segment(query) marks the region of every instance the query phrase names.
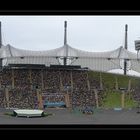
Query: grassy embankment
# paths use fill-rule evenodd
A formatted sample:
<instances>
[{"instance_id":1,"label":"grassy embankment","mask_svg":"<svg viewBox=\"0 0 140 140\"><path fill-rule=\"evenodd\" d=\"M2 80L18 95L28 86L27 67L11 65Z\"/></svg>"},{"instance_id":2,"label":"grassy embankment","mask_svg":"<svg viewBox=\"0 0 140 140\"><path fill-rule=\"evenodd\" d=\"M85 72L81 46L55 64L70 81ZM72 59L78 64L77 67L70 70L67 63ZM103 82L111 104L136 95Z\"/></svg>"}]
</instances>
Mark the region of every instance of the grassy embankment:
<instances>
[{"instance_id":1,"label":"grassy embankment","mask_svg":"<svg viewBox=\"0 0 140 140\"><path fill-rule=\"evenodd\" d=\"M100 81L100 75L101 73L101 77L103 85L103 100L101 101L101 105L100 107L104 108L108 108L121 107L122 105L122 92L118 89L122 88L126 88L127 90L125 94L124 101L124 108L132 108L137 106L137 104L135 100L133 98L133 92L131 92L127 89L131 88L130 89L134 88L139 85L140 78L130 76L118 75L120 74L103 73L92 71L90 71L89 73L89 77L90 76L98 81Z\"/></svg>"}]
</instances>

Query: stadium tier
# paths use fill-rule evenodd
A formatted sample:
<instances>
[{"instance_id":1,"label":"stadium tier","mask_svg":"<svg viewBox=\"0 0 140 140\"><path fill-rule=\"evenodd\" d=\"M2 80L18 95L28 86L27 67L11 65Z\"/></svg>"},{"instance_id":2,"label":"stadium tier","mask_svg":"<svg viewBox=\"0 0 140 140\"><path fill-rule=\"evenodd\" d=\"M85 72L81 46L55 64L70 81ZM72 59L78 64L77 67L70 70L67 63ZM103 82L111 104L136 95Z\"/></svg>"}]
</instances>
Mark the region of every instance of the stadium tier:
<instances>
[{"instance_id":1,"label":"stadium tier","mask_svg":"<svg viewBox=\"0 0 140 140\"><path fill-rule=\"evenodd\" d=\"M65 69L47 68L42 68L38 69L29 67L25 68L18 68L9 67L3 69L0 73L0 108L8 108L31 109L41 109L44 107L65 107L74 109L74 108L95 107L104 107L105 101L113 97L119 100L121 96L122 92L120 87L125 87L126 91L126 98L130 96L130 100L140 101L139 88L139 78L106 73L101 73L83 69L79 70L75 69L69 69L63 68Z\"/></svg>"},{"instance_id":2,"label":"stadium tier","mask_svg":"<svg viewBox=\"0 0 140 140\"><path fill-rule=\"evenodd\" d=\"M82 104L90 104L87 99L89 95L92 100L91 103L92 106L94 103L94 93L89 89L88 84L87 70L61 69L60 70L55 68L38 69L28 68L24 69L18 68L20 69L14 68L10 68L6 69L3 69L0 74L1 102L1 107L18 108L38 108L40 104L39 102L43 103L45 99L49 102L63 102L67 104L72 104L68 106L75 105L73 106L78 106ZM86 98L79 105L80 99L80 98ZM81 96L79 99L79 95ZM66 103L67 101L70 103Z\"/></svg>"}]
</instances>

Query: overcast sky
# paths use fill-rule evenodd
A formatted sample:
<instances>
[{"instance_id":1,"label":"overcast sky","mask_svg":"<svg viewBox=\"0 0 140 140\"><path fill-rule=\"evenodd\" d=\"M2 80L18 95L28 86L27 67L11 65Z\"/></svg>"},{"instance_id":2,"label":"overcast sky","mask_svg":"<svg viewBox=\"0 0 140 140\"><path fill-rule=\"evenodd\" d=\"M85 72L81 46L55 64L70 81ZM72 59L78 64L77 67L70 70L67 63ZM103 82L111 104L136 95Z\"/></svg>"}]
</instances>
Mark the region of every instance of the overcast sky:
<instances>
[{"instance_id":1,"label":"overcast sky","mask_svg":"<svg viewBox=\"0 0 140 140\"><path fill-rule=\"evenodd\" d=\"M0 20L2 23L2 36L4 45L9 44L17 48L33 50L46 50L56 48L63 46L64 38L64 21L66 20L68 23L68 44L73 47L79 49L90 51L108 51L113 50L119 47L124 45L124 37L125 31L124 33L125 24L128 24L128 50L135 52L134 40L139 39L140 35L140 16L0 16Z\"/></svg>"}]
</instances>

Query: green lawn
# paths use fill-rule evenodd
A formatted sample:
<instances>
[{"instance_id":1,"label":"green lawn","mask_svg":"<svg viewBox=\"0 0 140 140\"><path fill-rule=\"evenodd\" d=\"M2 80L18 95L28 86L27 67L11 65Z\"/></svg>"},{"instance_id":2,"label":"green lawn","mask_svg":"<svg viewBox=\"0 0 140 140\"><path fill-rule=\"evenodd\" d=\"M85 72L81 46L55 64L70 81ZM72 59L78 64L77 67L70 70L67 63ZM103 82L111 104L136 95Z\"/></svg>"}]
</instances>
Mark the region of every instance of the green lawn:
<instances>
[{"instance_id":1,"label":"green lawn","mask_svg":"<svg viewBox=\"0 0 140 140\"><path fill-rule=\"evenodd\" d=\"M112 93L113 92L110 91L106 92L106 96L104 98L102 105L103 108L108 108L121 107L121 94L116 92Z\"/></svg>"},{"instance_id":2,"label":"green lawn","mask_svg":"<svg viewBox=\"0 0 140 140\"><path fill-rule=\"evenodd\" d=\"M105 94L107 95L105 96L103 101L102 102L102 107L105 108L112 108L121 107L121 93L119 92L115 92L109 91ZM124 108L130 108L137 107L137 103L135 102L131 96L130 94L130 98L128 93L127 95L126 93L125 97Z\"/></svg>"},{"instance_id":3,"label":"green lawn","mask_svg":"<svg viewBox=\"0 0 140 140\"><path fill-rule=\"evenodd\" d=\"M125 98L125 108L133 108L138 106L138 104L135 100L134 102L133 98L131 94L130 95L126 95Z\"/></svg>"}]
</instances>

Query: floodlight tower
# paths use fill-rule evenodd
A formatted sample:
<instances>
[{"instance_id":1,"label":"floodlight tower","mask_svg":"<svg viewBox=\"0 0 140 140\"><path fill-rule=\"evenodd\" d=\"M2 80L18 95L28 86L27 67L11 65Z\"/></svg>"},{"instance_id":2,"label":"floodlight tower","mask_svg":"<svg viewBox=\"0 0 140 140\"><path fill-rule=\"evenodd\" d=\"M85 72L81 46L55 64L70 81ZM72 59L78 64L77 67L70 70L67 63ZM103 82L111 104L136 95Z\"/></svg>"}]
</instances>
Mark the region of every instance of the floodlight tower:
<instances>
[{"instance_id":1,"label":"floodlight tower","mask_svg":"<svg viewBox=\"0 0 140 140\"><path fill-rule=\"evenodd\" d=\"M137 52L137 60L140 60L138 59L138 55L140 48L140 40L135 40L135 49Z\"/></svg>"},{"instance_id":2,"label":"floodlight tower","mask_svg":"<svg viewBox=\"0 0 140 140\"><path fill-rule=\"evenodd\" d=\"M126 23L125 28L125 41L124 48L127 50L128 49L127 44L128 40L127 42L127 37L128 25ZM124 75L128 74L127 73L127 61L128 60L124 59Z\"/></svg>"}]
</instances>

